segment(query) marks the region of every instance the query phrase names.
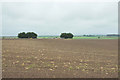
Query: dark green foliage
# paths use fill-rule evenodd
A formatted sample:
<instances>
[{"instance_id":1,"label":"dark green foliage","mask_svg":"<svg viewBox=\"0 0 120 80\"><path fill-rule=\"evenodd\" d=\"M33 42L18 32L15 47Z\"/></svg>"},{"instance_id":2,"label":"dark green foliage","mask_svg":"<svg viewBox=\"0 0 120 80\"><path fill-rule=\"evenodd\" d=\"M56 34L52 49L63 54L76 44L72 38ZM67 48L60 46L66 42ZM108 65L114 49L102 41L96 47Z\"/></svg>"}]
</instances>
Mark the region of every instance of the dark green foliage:
<instances>
[{"instance_id":1,"label":"dark green foliage","mask_svg":"<svg viewBox=\"0 0 120 80\"><path fill-rule=\"evenodd\" d=\"M33 32L29 32L27 33L23 32L18 34L18 38L37 38L37 34Z\"/></svg>"},{"instance_id":2,"label":"dark green foliage","mask_svg":"<svg viewBox=\"0 0 120 80\"><path fill-rule=\"evenodd\" d=\"M26 38L27 37L25 33L26 32L23 32L18 34L18 38Z\"/></svg>"},{"instance_id":3,"label":"dark green foliage","mask_svg":"<svg viewBox=\"0 0 120 80\"><path fill-rule=\"evenodd\" d=\"M73 34L71 33L61 33L60 37L63 38L67 39L68 38L73 38Z\"/></svg>"},{"instance_id":4,"label":"dark green foliage","mask_svg":"<svg viewBox=\"0 0 120 80\"><path fill-rule=\"evenodd\" d=\"M97 38L100 39L100 37Z\"/></svg>"},{"instance_id":5,"label":"dark green foliage","mask_svg":"<svg viewBox=\"0 0 120 80\"><path fill-rule=\"evenodd\" d=\"M27 38L37 38L37 34L33 32L30 32L26 33Z\"/></svg>"}]
</instances>

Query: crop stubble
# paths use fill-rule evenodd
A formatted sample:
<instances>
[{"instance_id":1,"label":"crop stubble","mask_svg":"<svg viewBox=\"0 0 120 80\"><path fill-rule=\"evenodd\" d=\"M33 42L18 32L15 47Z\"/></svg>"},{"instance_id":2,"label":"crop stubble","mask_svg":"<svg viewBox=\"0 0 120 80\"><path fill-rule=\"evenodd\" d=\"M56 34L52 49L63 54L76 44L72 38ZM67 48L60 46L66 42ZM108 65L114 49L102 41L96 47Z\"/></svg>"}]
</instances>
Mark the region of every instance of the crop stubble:
<instances>
[{"instance_id":1,"label":"crop stubble","mask_svg":"<svg viewBox=\"0 0 120 80\"><path fill-rule=\"evenodd\" d=\"M118 40L112 40L92 39L81 39L77 40L67 39L23 39L5 40L6 39L2 40L2 77L5 78L114 78L118 77L118 65L117 67L118 59Z\"/></svg>"}]
</instances>

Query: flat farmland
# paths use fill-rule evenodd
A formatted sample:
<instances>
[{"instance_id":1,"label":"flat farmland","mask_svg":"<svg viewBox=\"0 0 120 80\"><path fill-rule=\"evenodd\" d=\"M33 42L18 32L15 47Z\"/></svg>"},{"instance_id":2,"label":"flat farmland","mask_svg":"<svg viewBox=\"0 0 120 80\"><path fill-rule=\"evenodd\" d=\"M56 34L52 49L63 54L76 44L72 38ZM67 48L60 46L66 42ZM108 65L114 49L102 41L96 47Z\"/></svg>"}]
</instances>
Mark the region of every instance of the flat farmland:
<instances>
[{"instance_id":1,"label":"flat farmland","mask_svg":"<svg viewBox=\"0 0 120 80\"><path fill-rule=\"evenodd\" d=\"M5 78L117 78L118 76L118 40L116 39L3 39L2 42L2 77Z\"/></svg>"}]
</instances>

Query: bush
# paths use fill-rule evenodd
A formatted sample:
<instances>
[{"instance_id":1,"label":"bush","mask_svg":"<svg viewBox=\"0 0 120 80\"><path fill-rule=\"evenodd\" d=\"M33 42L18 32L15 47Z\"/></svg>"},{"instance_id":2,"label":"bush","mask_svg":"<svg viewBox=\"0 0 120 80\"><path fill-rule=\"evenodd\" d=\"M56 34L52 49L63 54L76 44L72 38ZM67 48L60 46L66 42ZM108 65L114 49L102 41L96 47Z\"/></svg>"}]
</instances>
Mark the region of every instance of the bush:
<instances>
[{"instance_id":1,"label":"bush","mask_svg":"<svg viewBox=\"0 0 120 80\"><path fill-rule=\"evenodd\" d=\"M37 34L33 32L29 32L27 33L23 32L18 34L18 38L37 38Z\"/></svg>"},{"instance_id":2,"label":"bush","mask_svg":"<svg viewBox=\"0 0 120 80\"><path fill-rule=\"evenodd\" d=\"M73 38L73 34L71 33L61 33L60 37L63 38L67 39L68 38Z\"/></svg>"}]
</instances>

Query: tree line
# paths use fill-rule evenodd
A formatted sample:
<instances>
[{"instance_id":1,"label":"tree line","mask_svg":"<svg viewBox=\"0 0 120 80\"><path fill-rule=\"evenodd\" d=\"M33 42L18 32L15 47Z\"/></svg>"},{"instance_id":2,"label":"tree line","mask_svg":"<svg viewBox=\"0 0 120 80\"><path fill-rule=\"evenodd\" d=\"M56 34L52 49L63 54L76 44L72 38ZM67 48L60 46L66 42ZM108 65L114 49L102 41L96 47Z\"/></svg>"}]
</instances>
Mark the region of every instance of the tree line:
<instances>
[{"instance_id":1,"label":"tree line","mask_svg":"<svg viewBox=\"0 0 120 80\"><path fill-rule=\"evenodd\" d=\"M29 32L25 33L26 32L20 32L22 33L18 33L18 38L37 38L38 35L37 34L33 32ZM73 38L74 35L71 33L61 33L60 38L68 39L69 38Z\"/></svg>"},{"instance_id":2,"label":"tree line","mask_svg":"<svg viewBox=\"0 0 120 80\"><path fill-rule=\"evenodd\" d=\"M37 34L33 32L26 32L28 33L23 32L18 34L18 38L37 38Z\"/></svg>"}]
</instances>

